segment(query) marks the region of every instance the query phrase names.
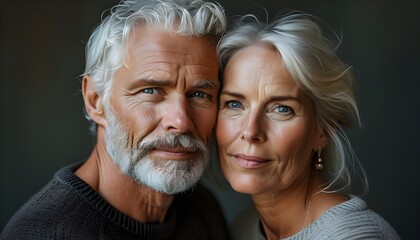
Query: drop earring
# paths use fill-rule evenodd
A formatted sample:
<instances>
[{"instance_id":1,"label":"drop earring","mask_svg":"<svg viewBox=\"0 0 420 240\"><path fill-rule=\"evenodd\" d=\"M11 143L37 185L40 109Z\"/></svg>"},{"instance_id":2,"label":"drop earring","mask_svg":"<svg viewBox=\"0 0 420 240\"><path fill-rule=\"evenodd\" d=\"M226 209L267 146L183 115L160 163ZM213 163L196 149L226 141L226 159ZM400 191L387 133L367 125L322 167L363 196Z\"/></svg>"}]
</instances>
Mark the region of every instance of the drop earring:
<instances>
[{"instance_id":1,"label":"drop earring","mask_svg":"<svg viewBox=\"0 0 420 240\"><path fill-rule=\"evenodd\" d=\"M318 152L318 156L317 160L315 164L315 169L319 171L322 171L324 168L324 166L322 162L321 153L321 148Z\"/></svg>"}]
</instances>

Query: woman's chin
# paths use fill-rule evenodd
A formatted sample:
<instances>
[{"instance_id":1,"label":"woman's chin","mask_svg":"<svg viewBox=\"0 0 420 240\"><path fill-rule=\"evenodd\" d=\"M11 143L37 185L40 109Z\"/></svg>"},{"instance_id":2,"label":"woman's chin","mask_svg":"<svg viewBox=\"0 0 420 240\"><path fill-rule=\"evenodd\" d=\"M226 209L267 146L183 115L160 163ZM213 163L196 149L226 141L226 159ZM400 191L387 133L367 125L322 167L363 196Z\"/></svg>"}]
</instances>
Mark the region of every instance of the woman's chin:
<instances>
[{"instance_id":1,"label":"woman's chin","mask_svg":"<svg viewBox=\"0 0 420 240\"><path fill-rule=\"evenodd\" d=\"M262 182L257 181L251 177L241 176L237 176L235 177L229 178L228 180L232 188L237 192L245 194L252 194L250 195L261 193L263 184L260 183Z\"/></svg>"},{"instance_id":2,"label":"woman's chin","mask_svg":"<svg viewBox=\"0 0 420 240\"><path fill-rule=\"evenodd\" d=\"M231 185L234 191L240 193L245 194L249 194L251 195L256 194L259 192L254 189L250 187L246 186L235 186Z\"/></svg>"}]
</instances>

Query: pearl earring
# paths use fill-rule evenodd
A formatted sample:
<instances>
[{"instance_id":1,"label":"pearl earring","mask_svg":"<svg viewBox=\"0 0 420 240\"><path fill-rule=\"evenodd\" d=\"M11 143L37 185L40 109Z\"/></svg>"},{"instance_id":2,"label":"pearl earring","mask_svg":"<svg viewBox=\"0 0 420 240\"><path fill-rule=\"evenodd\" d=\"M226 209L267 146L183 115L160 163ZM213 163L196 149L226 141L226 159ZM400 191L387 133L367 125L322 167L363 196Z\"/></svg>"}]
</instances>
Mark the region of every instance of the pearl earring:
<instances>
[{"instance_id":1,"label":"pearl earring","mask_svg":"<svg viewBox=\"0 0 420 240\"><path fill-rule=\"evenodd\" d=\"M321 148L318 152L318 156L317 160L315 164L315 169L319 171L322 171L324 168L324 166L322 162L321 153Z\"/></svg>"}]
</instances>

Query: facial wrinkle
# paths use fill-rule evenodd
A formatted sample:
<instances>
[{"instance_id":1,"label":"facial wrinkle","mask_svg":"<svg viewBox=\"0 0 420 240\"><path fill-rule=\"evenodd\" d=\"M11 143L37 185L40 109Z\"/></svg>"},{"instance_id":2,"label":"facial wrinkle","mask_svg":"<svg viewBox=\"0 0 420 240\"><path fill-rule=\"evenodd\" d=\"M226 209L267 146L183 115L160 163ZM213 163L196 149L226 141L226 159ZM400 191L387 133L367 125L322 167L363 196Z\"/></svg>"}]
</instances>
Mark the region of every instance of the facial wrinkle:
<instances>
[{"instance_id":1,"label":"facial wrinkle","mask_svg":"<svg viewBox=\"0 0 420 240\"><path fill-rule=\"evenodd\" d=\"M264 74L262 70L261 73L257 75L258 82L258 86L256 89L257 92L256 93L257 98L255 99L259 102L257 103L260 104L265 101L267 95L265 89L267 85L266 81L263 81L264 78L268 78L269 76Z\"/></svg>"},{"instance_id":2,"label":"facial wrinkle","mask_svg":"<svg viewBox=\"0 0 420 240\"><path fill-rule=\"evenodd\" d=\"M177 65L172 67L175 68L172 72L177 73L176 88L179 93L184 92L187 87L187 71L188 71L186 66L180 67L182 66Z\"/></svg>"}]
</instances>

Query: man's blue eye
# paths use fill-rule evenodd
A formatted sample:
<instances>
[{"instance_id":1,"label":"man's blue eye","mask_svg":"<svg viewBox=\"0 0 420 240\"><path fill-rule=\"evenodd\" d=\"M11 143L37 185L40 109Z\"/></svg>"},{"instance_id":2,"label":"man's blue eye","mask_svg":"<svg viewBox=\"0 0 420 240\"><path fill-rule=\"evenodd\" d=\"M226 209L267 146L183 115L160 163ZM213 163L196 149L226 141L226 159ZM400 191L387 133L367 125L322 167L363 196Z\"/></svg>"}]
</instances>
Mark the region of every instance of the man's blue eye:
<instances>
[{"instance_id":1,"label":"man's blue eye","mask_svg":"<svg viewBox=\"0 0 420 240\"><path fill-rule=\"evenodd\" d=\"M157 90L153 88L146 88L141 91L144 93L149 94L153 94L157 92Z\"/></svg>"},{"instance_id":2,"label":"man's blue eye","mask_svg":"<svg viewBox=\"0 0 420 240\"><path fill-rule=\"evenodd\" d=\"M191 94L190 97L203 98L209 97L207 96L209 95L203 92L195 92Z\"/></svg>"},{"instance_id":3,"label":"man's blue eye","mask_svg":"<svg viewBox=\"0 0 420 240\"><path fill-rule=\"evenodd\" d=\"M242 107L241 103L240 103L237 101L228 101L226 104L228 108L233 108L233 109L237 108L241 108Z\"/></svg>"}]
</instances>

